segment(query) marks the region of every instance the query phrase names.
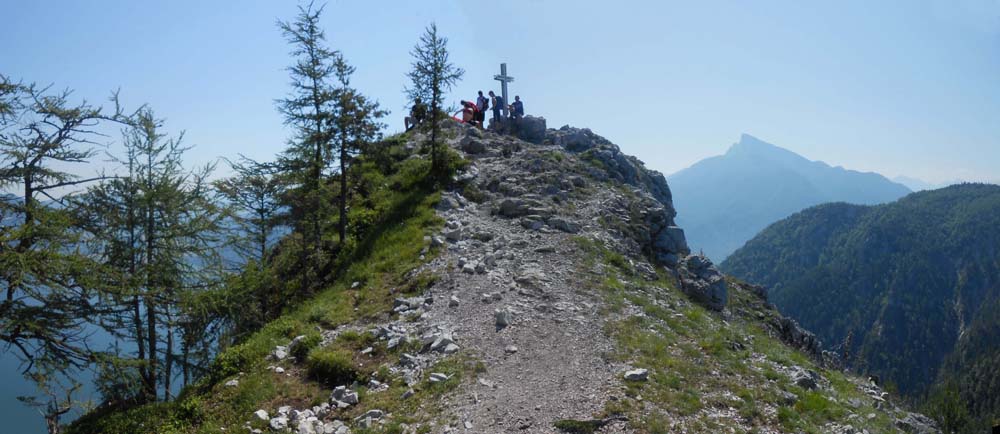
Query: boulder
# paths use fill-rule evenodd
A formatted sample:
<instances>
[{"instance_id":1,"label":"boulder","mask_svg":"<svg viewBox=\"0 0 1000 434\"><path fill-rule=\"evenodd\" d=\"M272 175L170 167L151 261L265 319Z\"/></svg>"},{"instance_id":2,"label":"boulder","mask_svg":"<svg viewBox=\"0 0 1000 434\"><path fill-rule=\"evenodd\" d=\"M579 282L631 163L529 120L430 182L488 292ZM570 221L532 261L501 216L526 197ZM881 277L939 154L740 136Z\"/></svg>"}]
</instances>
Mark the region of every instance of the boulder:
<instances>
[{"instance_id":1,"label":"boulder","mask_svg":"<svg viewBox=\"0 0 1000 434\"><path fill-rule=\"evenodd\" d=\"M624 379L628 381L647 381L648 377L648 370L640 368L639 369L629 370L624 373Z\"/></svg>"},{"instance_id":2,"label":"boulder","mask_svg":"<svg viewBox=\"0 0 1000 434\"><path fill-rule=\"evenodd\" d=\"M407 353L405 353L400 356L400 365L408 367L415 367L419 366L419 360L417 357Z\"/></svg>"},{"instance_id":3,"label":"boulder","mask_svg":"<svg viewBox=\"0 0 1000 434\"><path fill-rule=\"evenodd\" d=\"M526 201L519 199L504 199L500 204L498 210L498 214L505 217L519 217L528 214L529 206Z\"/></svg>"},{"instance_id":4,"label":"boulder","mask_svg":"<svg viewBox=\"0 0 1000 434\"><path fill-rule=\"evenodd\" d=\"M896 419L895 422L896 427L909 434L936 434L941 432L937 427L936 423L931 419L921 414L913 413L906 413L905 416Z\"/></svg>"},{"instance_id":5,"label":"boulder","mask_svg":"<svg viewBox=\"0 0 1000 434\"><path fill-rule=\"evenodd\" d=\"M273 360L279 361L285 359L288 355L288 351L289 351L287 346L276 346L274 350L271 353L269 357Z\"/></svg>"},{"instance_id":6,"label":"boulder","mask_svg":"<svg viewBox=\"0 0 1000 434\"><path fill-rule=\"evenodd\" d=\"M564 232L571 233L577 233L580 229L580 225L559 217L551 217L547 222L548 225L553 228Z\"/></svg>"},{"instance_id":7,"label":"boulder","mask_svg":"<svg viewBox=\"0 0 1000 434\"><path fill-rule=\"evenodd\" d=\"M528 115L515 122L513 126L516 132L517 137L525 141L538 144L543 142L546 136L546 121L544 117L539 117Z\"/></svg>"},{"instance_id":8,"label":"boulder","mask_svg":"<svg viewBox=\"0 0 1000 434\"><path fill-rule=\"evenodd\" d=\"M334 421L323 423L322 428L324 434L349 434L350 430L344 423L338 420L334 420Z\"/></svg>"},{"instance_id":9,"label":"boulder","mask_svg":"<svg viewBox=\"0 0 1000 434\"><path fill-rule=\"evenodd\" d=\"M720 311L724 309L727 301L727 286L724 275L712 264L711 260L702 255L690 255L683 259L680 264L682 290L693 300L712 310Z\"/></svg>"},{"instance_id":10,"label":"boulder","mask_svg":"<svg viewBox=\"0 0 1000 434\"><path fill-rule=\"evenodd\" d=\"M467 136L461 140L460 144L463 151L469 154L478 154L485 153L488 149L486 143L480 140L473 137Z\"/></svg>"},{"instance_id":11,"label":"boulder","mask_svg":"<svg viewBox=\"0 0 1000 434\"><path fill-rule=\"evenodd\" d=\"M280 416L273 418L269 421L269 425L272 430L282 431L288 428L288 418L285 416Z\"/></svg>"},{"instance_id":12,"label":"boulder","mask_svg":"<svg viewBox=\"0 0 1000 434\"><path fill-rule=\"evenodd\" d=\"M358 394L354 391L350 390L345 386L339 386L332 391L330 401L334 403L337 407L341 408L352 405L356 405L359 401Z\"/></svg>"},{"instance_id":13,"label":"boulder","mask_svg":"<svg viewBox=\"0 0 1000 434\"><path fill-rule=\"evenodd\" d=\"M807 370L800 367L795 367L790 376L791 381L798 386L808 390L816 390L819 386L819 375L815 372L811 370Z\"/></svg>"},{"instance_id":14,"label":"boulder","mask_svg":"<svg viewBox=\"0 0 1000 434\"><path fill-rule=\"evenodd\" d=\"M496 310L494 313L496 330L499 331L511 324L512 314L510 310L506 308L502 310Z\"/></svg>"},{"instance_id":15,"label":"boulder","mask_svg":"<svg viewBox=\"0 0 1000 434\"><path fill-rule=\"evenodd\" d=\"M253 413L258 419L263 421L267 421L269 420L269 416L268 412L262 409L260 409Z\"/></svg>"},{"instance_id":16,"label":"boulder","mask_svg":"<svg viewBox=\"0 0 1000 434\"><path fill-rule=\"evenodd\" d=\"M822 360L822 345L819 339L812 333L804 329L794 320L790 318L779 316L774 321L772 325L776 330L780 340L792 347L800 350L808 354L815 360Z\"/></svg>"},{"instance_id":17,"label":"boulder","mask_svg":"<svg viewBox=\"0 0 1000 434\"><path fill-rule=\"evenodd\" d=\"M444 231L444 235L447 240L456 242L462 240L463 236L463 229L459 227L454 229L447 229Z\"/></svg>"},{"instance_id":18,"label":"boulder","mask_svg":"<svg viewBox=\"0 0 1000 434\"><path fill-rule=\"evenodd\" d=\"M654 241L654 246L657 250L672 253L679 253L686 254L690 252L683 229L677 226L667 226L658 233Z\"/></svg>"},{"instance_id":19,"label":"boulder","mask_svg":"<svg viewBox=\"0 0 1000 434\"><path fill-rule=\"evenodd\" d=\"M372 409L354 419L357 424L361 427L366 429L372 427L373 423L383 418L385 414L382 410Z\"/></svg>"},{"instance_id":20,"label":"boulder","mask_svg":"<svg viewBox=\"0 0 1000 434\"><path fill-rule=\"evenodd\" d=\"M431 343L428 348L431 351L435 351L442 352L446 350L449 346L455 344L454 340L453 335L450 331L445 331L436 335ZM456 349L457 352L457 346Z\"/></svg>"},{"instance_id":21,"label":"boulder","mask_svg":"<svg viewBox=\"0 0 1000 434\"><path fill-rule=\"evenodd\" d=\"M545 222L538 216L528 216L521 219L520 223L522 227L528 230L534 231L538 231L544 226Z\"/></svg>"}]
</instances>

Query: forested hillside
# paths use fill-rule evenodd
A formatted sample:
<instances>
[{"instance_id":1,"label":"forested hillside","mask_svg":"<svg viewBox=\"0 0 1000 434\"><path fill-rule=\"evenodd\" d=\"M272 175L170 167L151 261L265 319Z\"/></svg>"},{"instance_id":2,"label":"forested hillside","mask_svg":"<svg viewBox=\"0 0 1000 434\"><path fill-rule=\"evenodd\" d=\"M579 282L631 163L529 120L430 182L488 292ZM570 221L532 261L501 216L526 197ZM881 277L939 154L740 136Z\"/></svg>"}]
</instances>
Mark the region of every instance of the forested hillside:
<instances>
[{"instance_id":1,"label":"forested hillside","mask_svg":"<svg viewBox=\"0 0 1000 434\"><path fill-rule=\"evenodd\" d=\"M841 204L827 204L805 210L767 228L723 263L722 268L735 276L770 287L770 298L779 308L818 334L829 347L842 353L847 364L858 371L875 374L915 401L924 401L928 393L936 394L931 399L943 400L946 390L958 391L955 399L967 404L967 414L982 421L1000 415L995 396L997 372L995 340L998 332L996 311L1000 287L1000 186L979 184L964 184L933 191L914 193L892 204L871 207Z\"/></svg>"}]
</instances>

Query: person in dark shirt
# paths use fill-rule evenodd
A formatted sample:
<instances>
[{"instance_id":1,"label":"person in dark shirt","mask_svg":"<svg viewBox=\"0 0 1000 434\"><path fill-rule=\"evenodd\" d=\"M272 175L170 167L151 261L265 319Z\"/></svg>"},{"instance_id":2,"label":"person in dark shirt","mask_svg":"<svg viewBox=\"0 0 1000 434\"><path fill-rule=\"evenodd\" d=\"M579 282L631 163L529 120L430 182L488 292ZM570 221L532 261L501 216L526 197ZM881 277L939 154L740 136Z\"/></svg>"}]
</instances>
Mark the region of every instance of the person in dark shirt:
<instances>
[{"instance_id":1,"label":"person in dark shirt","mask_svg":"<svg viewBox=\"0 0 1000 434\"><path fill-rule=\"evenodd\" d=\"M419 97L415 99L409 116L404 119L405 130L408 131L423 122L427 115L427 107L422 102Z\"/></svg>"},{"instance_id":2,"label":"person in dark shirt","mask_svg":"<svg viewBox=\"0 0 1000 434\"><path fill-rule=\"evenodd\" d=\"M489 107L489 99L484 96L481 90L478 92L478 96L476 104L477 108L477 120L482 127L485 123L485 113Z\"/></svg>"},{"instance_id":3,"label":"person in dark shirt","mask_svg":"<svg viewBox=\"0 0 1000 434\"><path fill-rule=\"evenodd\" d=\"M498 123L502 122L501 108L504 107L504 102L502 97L497 95L492 91L490 91L489 94L492 100L493 120Z\"/></svg>"},{"instance_id":4,"label":"person in dark shirt","mask_svg":"<svg viewBox=\"0 0 1000 434\"><path fill-rule=\"evenodd\" d=\"M515 96L515 101L511 105L510 118L517 120L524 116L524 111L523 104L521 101L519 96Z\"/></svg>"}]
</instances>

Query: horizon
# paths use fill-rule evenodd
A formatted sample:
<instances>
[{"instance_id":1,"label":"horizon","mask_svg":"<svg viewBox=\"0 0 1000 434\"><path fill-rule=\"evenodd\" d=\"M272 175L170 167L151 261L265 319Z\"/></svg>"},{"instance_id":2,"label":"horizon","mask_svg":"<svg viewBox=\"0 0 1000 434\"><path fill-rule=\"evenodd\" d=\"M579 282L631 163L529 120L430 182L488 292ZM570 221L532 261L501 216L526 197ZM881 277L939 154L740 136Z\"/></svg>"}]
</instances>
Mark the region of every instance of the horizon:
<instances>
[{"instance_id":1,"label":"horizon","mask_svg":"<svg viewBox=\"0 0 1000 434\"><path fill-rule=\"evenodd\" d=\"M0 305L1 416L15 432L186 431L444 431L659 430L865 431L966 432L1000 422L1000 406L978 385L1000 382L996 337L1000 324L1000 114L1000 0L898 0L803 4L799 2L518 0L493 4L443 0L375 4L359 0L94 2L10 2L0 33L0 252L0 282L8 297ZM494 93L522 101L509 119L470 117L476 95ZM437 110L452 112L465 103L464 118L438 122ZM408 116L413 95L429 103Z\"/></svg>"},{"instance_id":2,"label":"horizon","mask_svg":"<svg viewBox=\"0 0 1000 434\"><path fill-rule=\"evenodd\" d=\"M554 2L517 1L489 8L448 1L371 10L358 1L329 1L323 18L328 42L357 67L354 85L389 109L387 134L401 130L409 52L424 27L434 21L448 39L454 62L468 72L447 98L448 104L499 87L492 77L505 61L512 76L511 95L521 95L528 113L545 117L551 129L565 124L591 128L666 175L709 157L722 154L743 132L817 161L894 178L904 176L932 184L953 180L998 182L1000 158L1000 84L995 78L1000 69L1000 3L988 1L898 3L874 6L856 2L814 11L793 4L725 7L649 4L639 7L598 6L567 9ZM289 135L272 101L288 93L288 47L274 23L295 16L294 4L132 4L108 0L48 10L37 4L16 4L10 12L11 24L0 31L10 50L0 58L0 70L14 79L76 90L74 96L99 103L114 89L120 89L127 108L148 102L165 119L168 132L187 132L191 162L200 164L237 153L267 161L283 149ZM493 35L483 22L496 15L514 17L509 38ZM43 15L52 25L44 28L32 25ZM518 16L527 7L535 13ZM147 23L146 15L162 18Z\"/></svg>"}]
</instances>

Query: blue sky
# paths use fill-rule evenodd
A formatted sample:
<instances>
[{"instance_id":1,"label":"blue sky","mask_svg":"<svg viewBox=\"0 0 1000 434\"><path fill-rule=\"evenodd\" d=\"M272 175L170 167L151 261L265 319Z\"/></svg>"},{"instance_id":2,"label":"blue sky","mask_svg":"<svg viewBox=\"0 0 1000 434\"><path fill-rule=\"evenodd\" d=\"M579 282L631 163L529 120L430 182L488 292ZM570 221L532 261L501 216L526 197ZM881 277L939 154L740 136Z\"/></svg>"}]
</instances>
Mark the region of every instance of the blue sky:
<instances>
[{"instance_id":1,"label":"blue sky","mask_svg":"<svg viewBox=\"0 0 1000 434\"><path fill-rule=\"evenodd\" d=\"M851 168L940 182L957 179L1000 182L1000 0L882 1L563 1L541 0L468 1L329 0L323 21L329 41L358 69L353 83L392 111L389 132L401 130L409 52L426 25L434 20L449 39L453 60L468 72L450 97L451 103L497 87L492 78L503 61L516 79L511 91L521 96L528 112L546 117L551 128L567 124L591 128L664 173L672 173L706 157L721 154L745 132L808 157ZM227 1L5 0L0 18L0 74L76 91L78 97L100 102L120 87L124 101L133 107L148 102L175 133L186 129L193 164L242 153L266 161L282 150L288 134L272 102L288 91L288 49L274 23L295 16L294 0ZM0 401L0 410L24 414L10 395L30 390L5 377L13 385ZM41 432L41 418L9 418L16 432ZM100 167L79 168L81 174Z\"/></svg>"},{"instance_id":2,"label":"blue sky","mask_svg":"<svg viewBox=\"0 0 1000 434\"><path fill-rule=\"evenodd\" d=\"M434 20L449 39L454 61L467 70L466 78L449 97L454 101L497 87L492 78L503 60L516 80L511 89L525 101L527 111L547 117L551 128L566 124L589 127L646 161L648 166L669 173L726 150L744 132L815 159L851 168L932 180L1000 180L1000 0L803 2L799 1L608 2L535 0L422 2L330 0L323 20L329 41L357 67L355 85L390 109L390 131L399 129L405 111L403 93L410 49L426 24ZM0 72L16 78L75 89L77 96L99 102L118 87L128 104L150 103L174 131L186 130L188 143L197 145L190 158L198 163L239 153L266 160L282 149L287 135L272 102L287 92L288 49L273 22L294 16L295 1L193 1L149 2L95 0L87 1L16 1L5 5L0 34Z\"/></svg>"}]
</instances>

